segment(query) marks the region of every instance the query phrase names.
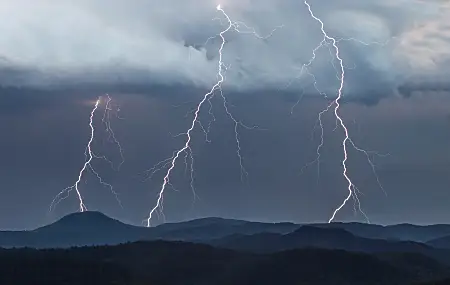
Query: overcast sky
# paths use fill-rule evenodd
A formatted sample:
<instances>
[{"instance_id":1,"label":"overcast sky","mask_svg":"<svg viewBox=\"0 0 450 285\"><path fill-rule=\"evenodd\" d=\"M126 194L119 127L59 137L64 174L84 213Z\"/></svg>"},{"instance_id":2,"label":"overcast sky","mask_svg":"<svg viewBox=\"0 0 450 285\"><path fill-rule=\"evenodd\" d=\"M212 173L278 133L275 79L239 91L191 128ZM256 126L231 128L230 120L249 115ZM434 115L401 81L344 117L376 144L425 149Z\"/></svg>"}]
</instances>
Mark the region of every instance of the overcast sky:
<instances>
[{"instance_id":1,"label":"overcast sky","mask_svg":"<svg viewBox=\"0 0 450 285\"><path fill-rule=\"evenodd\" d=\"M107 188L101 187L91 174L86 175L81 186L87 207L138 225L154 204L164 173L160 172L150 181L143 182L142 172L184 145L184 137L172 137L189 127L193 115L189 112L216 80L219 38L208 39L226 28L226 19L216 8L218 0L164 1L143 0L121 1L88 0L72 1L66 0L12 1L0 0L0 17L5 21L0 27L0 134L0 228L34 228L77 209L77 199L73 193L49 214L48 208L54 196L62 189L73 184L84 161L84 150L89 138L89 114L97 97L109 93L120 107L122 120L114 117L111 124L124 148L125 161L119 173L102 161L94 161L97 171L114 186L122 202L122 209ZM285 0L225 0L219 3L232 20L245 22L249 28L240 25L242 33L231 31L225 35L224 62L228 68L223 89L234 117L248 125L259 125L261 130L238 128L244 165L249 174L242 182L232 120L225 114L220 96L211 99L216 120L211 124L210 143L206 142L198 124L193 134L195 185L199 198L194 202L182 159L173 173L172 182L176 189L169 189L165 201L166 220L173 221L205 216L219 216L270 221L325 222L346 195L346 186L342 174L342 129L336 129L332 113L324 116L325 142L322 152L319 177L316 164L301 172L302 167L315 158L320 133L315 127L318 113L330 102L312 86L312 76L299 76L299 69L313 57L312 51L323 40L320 24L311 17L303 1ZM346 71L342 115L349 128L352 138L360 147L389 155L373 157L379 178L387 194L383 193L364 155L350 150L349 173L361 192L361 204L371 221L377 223L449 223L450 119L449 75L450 43L450 4L446 1L391 1L310 0L311 10L322 20L329 35L342 40L338 43ZM339 63L333 56L332 46L325 46L318 50L309 71L315 75L318 89L333 98L337 95ZM96 153L109 156L115 164L121 162L115 145L110 143L101 123L102 113L97 113L94 122L97 131L94 143ZM337 215L337 220L362 220L350 203ZM208 115L209 105L204 107L200 118L205 126L213 117ZM261 36L272 35L263 41L250 33L252 27Z\"/></svg>"}]
</instances>

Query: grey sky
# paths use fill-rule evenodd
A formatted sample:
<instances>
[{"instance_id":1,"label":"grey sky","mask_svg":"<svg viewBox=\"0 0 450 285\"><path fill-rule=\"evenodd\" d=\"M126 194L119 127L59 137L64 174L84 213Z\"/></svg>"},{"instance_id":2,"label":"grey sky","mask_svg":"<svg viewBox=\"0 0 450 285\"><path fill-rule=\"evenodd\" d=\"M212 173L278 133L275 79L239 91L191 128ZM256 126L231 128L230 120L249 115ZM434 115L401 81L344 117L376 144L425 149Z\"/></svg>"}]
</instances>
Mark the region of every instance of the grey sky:
<instances>
[{"instance_id":1,"label":"grey sky","mask_svg":"<svg viewBox=\"0 0 450 285\"><path fill-rule=\"evenodd\" d=\"M207 143L198 127L193 136L193 150L195 157L195 185L199 199L192 205L193 197L182 159L172 176L172 181L177 190L168 189L165 200L165 213L169 221L205 216L218 216L273 221L287 220L299 222L326 221L333 210L346 195L345 182L341 175L341 130L333 131L335 123L331 115L325 117L325 144L323 149L319 181L317 175L317 168L314 164L301 175L302 166L315 158L315 152L319 139L318 129L313 140L311 136L318 112L328 103L322 99L304 98L290 114L295 101L269 92L241 93L225 92L234 106L233 111L236 117L251 125L256 124L268 130L240 130L244 164L249 174L248 180L241 182L232 123L225 114L218 96L212 101L216 118L211 130L211 143ZM447 223L449 214L447 203L450 198L448 175L450 168L449 126L450 103L448 94L429 94L407 98L389 98L371 106L354 103L344 104L343 115L356 143L369 150L376 150L390 156L374 158L379 176L388 196L380 190L364 156L351 150L349 164L350 175L364 194L360 195L363 207L373 222L384 223L408 222L421 223ZM84 160L84 147L89 137L88 116L92 105L84 104L102 93L94 93L77 96L62 91L51 94L35 94L37 99L30 103L30 97L21 93L15 93L14 100L23 104L10 105L9 111L2 109L0 124L1 174L0 227L5 228L29 228L51 221L63 214L77 210L78 201L74 193L49 214L48 207L54 196L63 188L73 183ZM108 189L100 186L91 174L86 175L81 187L87 206L138 225L154 204L164 172L159 173L150 181L143 183L141 172L168 157L183 144L183 138L173 138L172 135L184 131L189 123L186 114L202 94L190 91L192 102L186 104L185 89L156 89L134 95L112 92L112 96L121 104L123 120L113 120L113 126L124 148L126 161L120 172L113 171L108 164L96 160L94 164L105 180L112 183L119 194L125 208L121 209ZM97 116L95 122L98 132L94 147L99 154L106 154L117 163L119 158L113 145L107 142L101 123L101 116ZM338 220L362 220L360 216L353 216L351 202L338 216ZM208 119L205 111L202 119L205 124ZM6 97L2 97L2 103L7 103Z\"/></svg>"},{"instance_id":2,"label":"grey sky","mask_svg":"<svg viewBox=\"0 0 450 285\"><path fill-rule=\"evenodd\" d=\"M222 29L214 0L127 1L85 0L75 1L12 1L0 0L0 17L7 20L0 28L0 134L0 228L33 228L77 209L77 199L73 194L49 214L47 209L54 195L74 182L84 159L84 149L89 137L88 118L95 98L108 92L121 106L123 120L113 119L113 126L123 146L126 161L119 173L112 170L108 164L96 161L96 168L119 192L124 208L120 208L107 188L101 187L90 174L83 178L82 190L88 207L133 223L140 223L154 204L163 173L144 183L139 173L168 157L184 143L183 137L172 137L188 128L191 117L188 113L216 80L218 40L212 40L205 47L201 44ZM228 33L223 59L228 67L224 91L232 104L231 109L235 117L249 125L258 125L267 130L239 130L244 164L249 174L248 180L241 181L232 121L225 115L220 97L213 98L214 122L211 129L211 143L207 143L198 126L193 135L193 150L195 158L195 185L200 199L194 202L182 159L171 179L176 189L168 189L165 201L165 212L169 221L205 216L219 216L259 220L309 222L327 221L333 210L346 195L341 165L342 155L342 130L333 131L336 123L331 114L324 117L325 139L319 178L314 164L300 174L302 167L315 158L319 132L312 136L318 113L329 103L311 86L311 77L303 77L287 89L282 90L298 73L299 68L312 57L312 50L322 39L318 23L311 19L303 1L225 0L220 4L233 20L244 21L263 35L282 25L269 40L260 40L248 34ZM448 223L450 155L450 108L448 62L450 58L449 5L443 1L330 1L310 0L313 11L324 21L327 32L338 38L357 38L365 42L388 42L368 46L352 41L339 41L341 54L347 68L342 113L354 141L361 147L390 155L373 158L387 197L378 186L369 164L362 154L351 151L348 163L351 177L362 192L360 196L362 206L373 222L384 223L410 222L419 223ZM320 90L335 96L338 82L329 49L325 47L317 52L317 59L312 66ZM99 154L107 154L115 163L119 159L115 146L107 142L101 124L101 115L95 121L98 132L94 145ZM353 215L351 203L337 216L338 220L363 220ZM200 118L206 124L210 118L206 106ZM303 87L306 95L300 100Z\"/></svg>"}]
</instances>

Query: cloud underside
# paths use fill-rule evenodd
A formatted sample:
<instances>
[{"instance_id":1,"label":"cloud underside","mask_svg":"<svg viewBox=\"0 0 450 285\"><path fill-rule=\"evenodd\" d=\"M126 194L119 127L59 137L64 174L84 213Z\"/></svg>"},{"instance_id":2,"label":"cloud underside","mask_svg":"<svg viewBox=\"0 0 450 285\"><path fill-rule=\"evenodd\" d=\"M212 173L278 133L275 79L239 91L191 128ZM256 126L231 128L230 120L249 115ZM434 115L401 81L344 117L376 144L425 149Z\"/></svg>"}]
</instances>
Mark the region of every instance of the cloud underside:
<instances>
[{"instance_id":1,"label":"cloud underside","mask_svg":"<svg viewBox=\"0 0 450 285\"><path fill-rule=\"evenodd\" d=\"M44 87L71 84L188 84L204 88L210 87L216 79L220 38L215 36L228 25L225 16L214 8L219 2L210 0L170 1L137 0L129 1L109 0L52 1L0 0L0 18L9 20L0 26L0 80L3 85ZM439 1L371 0L357 3L348 0L334 1L310 0L310 5L316 16L324 21L326 33L342 40L337 43L346 69L345 91L351 99L361 97L373 99L397 93L411 93L412 88L448 90L447 79L441 75L448 72L447 64L450 58L450 20L444 15L450 11L449 4ZM227 41L223 53L226 70L226 87L242 90L253 90L263 88L294 90L304 89L308 94L335 93L338 86L339 63L334 56L335 51L330 41L317 50L315 60L308 70L315 78L306 72L300 73L302 65L307 63L313 55L312 51L323 39L319 23L310 16L303 1L286 0L281 2L268 0L224 0L219 3L232 20L245 22L248 26L238 25L243 34L232 30L224 35ZM259 39L253 35L251 27L261 36L268 35L277 28L268 39Z\"/></svg>"}]
</instances>

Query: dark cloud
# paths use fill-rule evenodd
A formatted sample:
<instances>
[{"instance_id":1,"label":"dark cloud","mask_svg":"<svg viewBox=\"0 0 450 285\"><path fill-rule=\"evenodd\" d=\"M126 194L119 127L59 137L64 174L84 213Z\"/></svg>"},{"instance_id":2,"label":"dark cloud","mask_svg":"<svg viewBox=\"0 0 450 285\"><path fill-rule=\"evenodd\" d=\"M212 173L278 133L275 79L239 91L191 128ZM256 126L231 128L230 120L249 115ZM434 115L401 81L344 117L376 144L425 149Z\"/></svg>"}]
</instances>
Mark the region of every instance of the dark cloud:
<instances>
[{"instance_id":1,"label":"dark cloud","mask_svg":"<svg viewBox=\"0 0 450 285\"><path fill-rule=\"evenodd\" d=\"M399 93L406 97L410 97L415 92L423 93L436 92L446 92L446 93L450 92L450 82L434 82L430 80L431 81L411 81L406 83L402 85L398 88Z\"/></svg>"},{"instance_id":2,"label":"dark cloud","mask_svg":"<svg viewBox=\"0 0 450 285\"><path fill-rule=\"evenodd\" d=\"M27 9L23 9L25 0L0 2L0 14L17 16L3 27L0 53L3 57L1 84L17 86L49 86L99 84L123 84L140 86L144 84L169 84L177 83L208 88L214 83L217 66L217 39L204 44L208 38L218 33L222 28L220 23L225 24L223 15L215 10L217 3L203 0L187 1L174 0L165 2L136 0L127 2L98 0L94 1L59 1L57 5L48 0L32 3L26 1ZM358 2L343 0L338 2L330 1L310 1L315 14L322 18L329 33L338 38L356 38L367 43L388 43L384 45L366 45L353 41L339 43L347 66L357 68L350 70L346 88L347 98L372 102L379 99L365 97L390 94L411 75L418 74L434 75L445 69L444 61L449 58L448 47L449 43L446 28L448 21L440 11L448 9L447 5L437 1L370 1ZM241 1L227 0L221 4L233 20L244 21L262 35L270 33L274 27L282 25L269 40L260 40L248 34L228 33L224 59L231 67L227 72L226 87L238 90L278 89L296 77L298 68L310 59L312 50L321 40L320 25L309 16L303 1L286 1L281 4L270 1ZM330 66L331 57L325 46L312 68L317 75L323 77L320 87L326 94L335 92L336 82L331 81L336 71ZM299 91L311 78L303 77L293 85ZM387 89L373 91L376 87ZM222 19L212 21L214 17ZM437 50L431 54L430 49Z\"/></svg>"}]
</instances>

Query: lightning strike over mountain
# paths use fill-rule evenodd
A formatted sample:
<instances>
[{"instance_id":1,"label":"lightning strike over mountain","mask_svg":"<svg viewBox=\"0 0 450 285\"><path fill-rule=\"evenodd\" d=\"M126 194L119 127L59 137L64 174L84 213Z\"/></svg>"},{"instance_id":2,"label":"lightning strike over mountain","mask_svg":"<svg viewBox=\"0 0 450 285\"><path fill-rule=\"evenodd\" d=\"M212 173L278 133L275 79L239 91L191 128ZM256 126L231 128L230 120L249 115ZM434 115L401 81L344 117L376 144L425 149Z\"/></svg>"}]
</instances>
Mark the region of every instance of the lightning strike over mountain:
<instances>
[{"instance_id":1,"label":"lightning strike over mountain","mask_svg":"<svg viewBox=\"0 0 450 285\"><path fill-rule=\"evenodd\" d=\"M112 185L104 181L98 172L94 168L91 162L95 159L99 159L104 160L110 164L113 169L114 167L114 163L104 155L101 156L96 154L92 149L95 136L94 118L103 98L99 97L95 102L94 106L90 114L89 120L90 134L89 140L85 149L85 161L82 168L80 170L75 184L65 188L56 195L50 206L50 211L63 200L69 197L71 191L75 189L79 202L79 211L83 212L88 210L84 202L84 200L79 188L83 175L88 171L95 175L101 185L110 189L111 192L121 207L123 207L118 194L114 189ZM106 93L107 99L105 105L105 109L102 121L106 127L106 131L109 135L108 140L112 141L118 146L121 158L122 159L117 169L119 169L124 162L123 150L120 143L119 143L111 126L110 118L112 109L111 104L112 98Z\"/></svg>"},{"instance_id":2,"label":"lightning strike over mountain","mask_svg":"<svg viewBox=\"0 0 450 285\"><path fill-rule=\"evenodd\" d=\"M220 4L216 6L216 10L222 13L226 19L227 25L225 29L215 36L208 38L205 44L213 38L220 37L221 42L218 51L219 56L218 61L217 81L210 90L210 91L203 95L202 99L197 105L193 112L193 118L187 131L175 136L186 136L186 141L183 147L174 152L173 156L157 163L154 167L146 171L150 175L147 177L152 177L156 172L168 167L154 207L151 210L147 219L147 227L151 227L151 221L155 212L160 216L164 217L163 208L164 193L167 186L173 187L170 182L170 176L176 165L177 161L182 154L185 153L184 161L187 169L188 167L188 157L190 161L190 186L193 192L195 199L196 195L194 185L194 173L193 168L194 160L191 147L192 133L197 123L205 135L206 142L210 142L208 136L212 121L216 121L212 111L212 104L210 100L214 97L215 92L218 90L223 101L223 105L227 114L234 123L235 138L237 145L237 153L241 169L241 179L248 174L243 165L243 158L241 154L241 146L238 131L239 126L249 129L258 129L258 126L249 127L236 119L229 110L227 101L222 91L222 84L225 79L225 73L228 68L223 61L223 51L226 41L225 34L232 29L238 33L247 34L251 34L260 39L264 40L269 38L276 30L282 26L273 29L269 35L264 37L257 34L255 29L250 27L244 23L238 21L234 22L222 8ZM207 101L210 107L208 112L212 119L209 123L207 129L203 126L199 118L200 112L203 106ZM239 26L243 26L246 30L241 30Z\"/></svg>"},{"instance_id":3,"label":"lightning strike over mountain","mask_svg":"<svg viewBox=\"0 0 450 285\"><path fill-rule=\"evenodd\" d=\"M379 186L383 191L386 194L376 173L374 164L371 159L370 153L379 155L377 152L367 151L356 146L350 137L349 132L340 114L340 102L343 96L343 92L345 80L345 68L343 60L340 55L338 43L343 40L353 40L365 45L370 45L354 38L344 39L336 39L328 35L325 29L323 21L313 13L311 7L307 1L304 1L312 18L316 21L320 23L321 31L323 35L323 39L313 51L313 55L307 64L304 64L301 69L301 75L305 70L313 79L315 89L327 99L327 95L319 90L316 83L315 76L309 72L308 68L315 59L317 50L325 45L329 48L331 54L330 43L334 52L334 57L339 63L339 71L334 64L334 58L331 62L337 73L337 76L340 82L336 98L323 110L319 114L317 123L321 129L321 140L316 150L317 156L315 160L307 164L306 167L314 163L317 163L317 170L319 175L320 155L320 151L324 144L324 133L322 120L322 116L327 112L332 109L336 120L336 127L340 126L344 132L344 138L342 141L343 157L342 164L343 170L342 174L347 183L348 194L342 202L333 212L328 222L330 223L334 221L338 213L347 203L352 197L354 201L354 209L356 213L357 209L364 217L369 224L370 222L366 213L362 210L360 200L358 196L359 191L352 181L348 173L347 165L348 155L348 145L352 146L356 151L364 153L373 171ZM373 43L377 44L381 43Z\"/></svg>"}]
</instances>

